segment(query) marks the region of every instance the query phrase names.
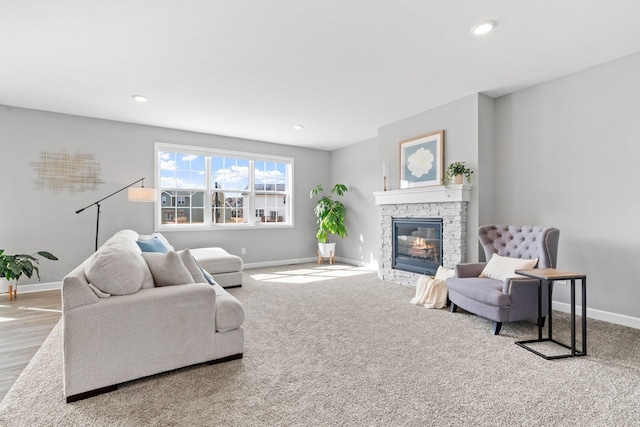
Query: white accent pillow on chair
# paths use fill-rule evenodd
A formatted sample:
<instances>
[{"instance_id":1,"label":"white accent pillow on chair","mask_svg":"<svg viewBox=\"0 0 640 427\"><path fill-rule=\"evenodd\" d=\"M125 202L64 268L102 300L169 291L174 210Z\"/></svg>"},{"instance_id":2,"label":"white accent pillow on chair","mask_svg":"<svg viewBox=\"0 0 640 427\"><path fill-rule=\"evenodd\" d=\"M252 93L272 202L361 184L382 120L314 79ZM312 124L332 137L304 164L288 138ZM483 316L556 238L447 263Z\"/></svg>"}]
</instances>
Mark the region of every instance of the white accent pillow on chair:
<instances>
[{"instance_id":1,"label":"white accent pillow on chair","mask_svg":"<svg viewBox=\"0 0 640 427\"><path fill-rule=\"evenodd\" d=\"M538 259L523 259L499 256L498 254L494 254L489 261L480 274L479 277L490 278L502 281L506 280L507 278L518 277L523 277L515 273L515 270L528 269L535 268L538 262Z\"/></svg>"}]
</instances>

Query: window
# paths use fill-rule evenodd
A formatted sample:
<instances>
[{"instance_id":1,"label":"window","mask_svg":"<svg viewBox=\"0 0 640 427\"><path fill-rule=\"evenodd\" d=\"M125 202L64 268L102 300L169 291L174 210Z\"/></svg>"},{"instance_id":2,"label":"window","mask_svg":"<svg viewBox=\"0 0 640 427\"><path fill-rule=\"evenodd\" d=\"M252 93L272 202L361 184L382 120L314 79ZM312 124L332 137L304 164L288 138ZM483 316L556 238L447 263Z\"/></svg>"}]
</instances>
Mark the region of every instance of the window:
<instances>
[{"instance_id":1,"label":"window","mask_svg":"<svg viewBox=\"0 0 640 427\"><path fill-rule=\"evenodd\" d=\"M156 143L156 180L159 184L161 195L156 218L156 229L229 227L293 225L291 204L293 159L288 158L179 145Z\"/></svg>"}]
</instances>

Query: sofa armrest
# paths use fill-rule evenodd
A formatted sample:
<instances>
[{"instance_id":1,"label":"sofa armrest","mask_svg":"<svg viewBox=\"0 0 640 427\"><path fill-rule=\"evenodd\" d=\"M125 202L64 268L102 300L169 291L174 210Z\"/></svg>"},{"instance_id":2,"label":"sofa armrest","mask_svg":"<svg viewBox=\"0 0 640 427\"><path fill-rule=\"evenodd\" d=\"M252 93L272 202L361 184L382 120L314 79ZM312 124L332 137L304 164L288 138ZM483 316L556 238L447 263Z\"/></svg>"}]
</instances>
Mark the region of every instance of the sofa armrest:
<instances>
[{"instance_id":1,"label":"sofa armrest","mask_svg":"<svg viewBox=\"0 0 640 427\"><path fill-rule=\"evenodd\" d=\"M214 359L215 333L216 294L211 285L200 283L144 289L130 295L103 298L96 304L80 306L63 312L64 389L66 397L142 377Z\"/></svg>"},{"instance_id":2,"label":"sofa armrest","mask_svg":"<svg viewBox=\"0 0 640 427\"><path fill-rule=\"evenodd\" d=\"M93 290L89 287L88 282L84 273L84 266L87 261L85 261L64 277L62 287L62 294L63 312L82 306L94 304L98 303L100 299Z\"/></svg>"},{"instance_id":3,"label":"sofa armrest","mask_svg":"<svg viewBox=\"0 0 640 427\"><path fill-rule=\"evenodd\" d=\"M483 270L487 263L466 263L464 264L457 264L455 267L455 277L462 278L474 277L478 277Z\"/></svg>"}]
</instances>

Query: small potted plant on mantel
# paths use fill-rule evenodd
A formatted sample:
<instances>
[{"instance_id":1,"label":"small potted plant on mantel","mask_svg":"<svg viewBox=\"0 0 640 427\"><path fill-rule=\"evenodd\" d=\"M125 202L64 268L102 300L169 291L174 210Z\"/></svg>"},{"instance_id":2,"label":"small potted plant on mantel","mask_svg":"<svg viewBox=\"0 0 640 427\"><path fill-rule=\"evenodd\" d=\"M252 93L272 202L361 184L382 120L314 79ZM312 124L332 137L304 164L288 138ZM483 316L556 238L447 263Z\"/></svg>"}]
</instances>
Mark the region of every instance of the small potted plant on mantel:
<instances>
[{"instance_id":1,"label":"small potted plant on mantel","mask_svg":"<svg viewBox=\"0 0 640 427\"><path fill-rule=\"evenodd\" d=\"M335 257L335 242L331 243L327 240L330 233L343 238L347 235L347 230L345 226L345 215L346 209L343 203L337 200L332 199L331 194L339 196L343 196L348 190L346 186L342 184L335 184L329 194L325 193L321 184L310 191L310 198L321 196L314 209L317 220L318 227L316 232L316 236L318 243L318 263L323 258L328 258L332 264Z\"/></svg>"},{"instance_id":2,"label":"small potted plant on mantel","mask_svg":"<svg viewBox=\"0 0 640 427\"><path fill-rule=\"evenodd\" d=\"M453 162L447 167L443 181L443 185L447 185L452 183L456 185L463 184L463 180L466 176L467 183L471 183L471 174L473 174L473 171L465 166L465 162Z\"/></svg>"},{"instance_id":3,"label":"small potted plant on mantel","mask_svg":"<svg viewBox=\"0 0 640 427\"><path fill-rule=\"evenodd\" d=\"M57 260L59 259L47 251L40 251L32 255L21 254L11 255L4 254L4 250L0 249L0 278L4 279L9 282L8 288L10 301L17 296L17 287L18 281L23 274L30 279L35 272L40 281L38 264L39 260L34 256L37 255L50 260ZM15 288L12 287L10 280L15 280Z\"/></svg>"}]
</instances>

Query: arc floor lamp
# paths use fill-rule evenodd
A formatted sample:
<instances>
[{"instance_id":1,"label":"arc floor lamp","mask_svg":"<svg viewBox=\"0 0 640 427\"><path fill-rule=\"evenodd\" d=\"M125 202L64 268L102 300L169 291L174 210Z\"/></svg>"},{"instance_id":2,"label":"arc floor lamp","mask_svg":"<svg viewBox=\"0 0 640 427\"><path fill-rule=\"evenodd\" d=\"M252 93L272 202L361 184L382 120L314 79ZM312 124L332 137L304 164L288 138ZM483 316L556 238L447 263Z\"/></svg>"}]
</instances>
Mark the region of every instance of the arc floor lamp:
<instances>
[{"instance_id":1,"label":"arc floor lamp","mask_svg":"<svg viewBox=\"0 0 640 427\"><path fill-rule=\"evenodd\" d=\"M99 223L101 208L100 202L101 202L128 188L128 200L135 202L155 202L157 199L157 192L155 188L144 187L144 177L120 189L97 201L87 206L76 211L75 213L78 214L90 207L96 205L97 207L96 227L95 246L96 252L98 248ZM142 182L141 187L132 187L136 184Z\"/></svg>"}]
</instances>

